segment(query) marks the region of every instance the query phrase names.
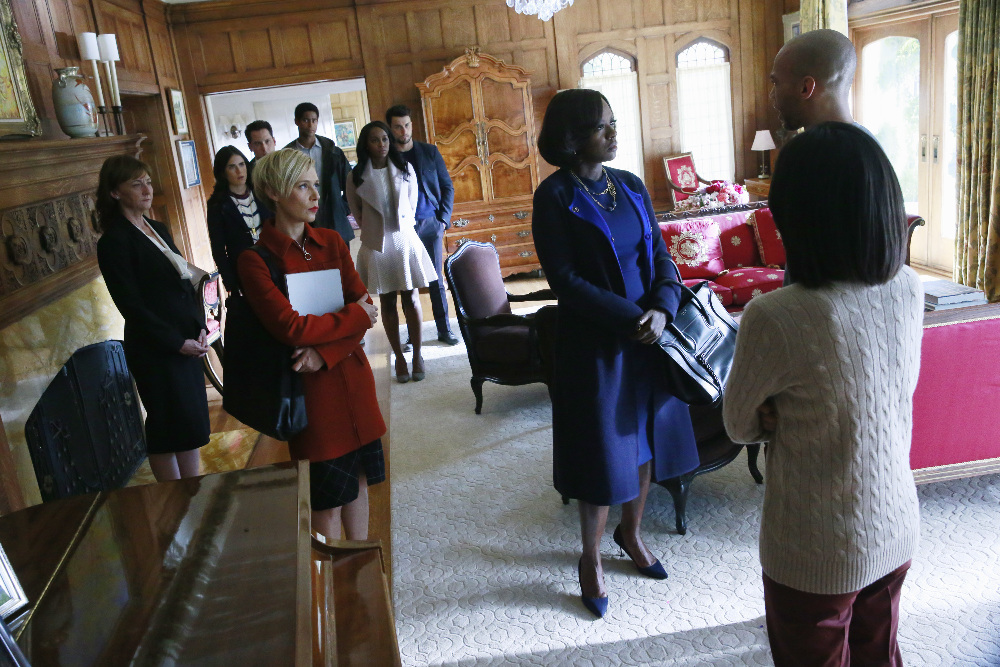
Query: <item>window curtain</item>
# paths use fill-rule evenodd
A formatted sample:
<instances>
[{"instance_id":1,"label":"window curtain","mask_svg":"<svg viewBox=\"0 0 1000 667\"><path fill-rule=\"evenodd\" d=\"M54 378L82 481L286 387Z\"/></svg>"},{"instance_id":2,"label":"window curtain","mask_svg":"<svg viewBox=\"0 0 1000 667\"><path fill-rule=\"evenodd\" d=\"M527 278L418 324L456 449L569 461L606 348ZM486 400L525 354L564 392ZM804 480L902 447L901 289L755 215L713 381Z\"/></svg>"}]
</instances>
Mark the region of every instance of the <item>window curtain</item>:
<instances>
[{"instance_id":1,"label":"window curtain","mask_svg":"<svg viewBox=\"0 0 1000 667\"><path fill-rule=\"evenodd\" d=\"M848 31L847 0L800 0L800 24L802 33L819 29L832 29L847 35Z\"/></svg>"},{"instance_id":2,"label":"window curtain","mask_svg":"<svg viewBox=\"0 0 1000 667\"><path fill-rule=\"evenodd\" d=\"M994 0L962 0L959 13L958 79L958 216L956 246L956 278L959 282L983 290L991 303L1000 300L1000 174L1000 49L1000 4Z\"/></svg>"},{"instance_id":3,"label":"window curtain","mask_svg":"<svg viewBox=\"0 0 1000 667\"><path fill-rule=\"evenodd\" d=\"M677 76L681 151L692 153L697 173L707 179L733 181L735 172L730 72L730 63L677 69Z\"/></svg>"},{"instance_id":4,"label":"window curtain","mask_svg":"<svg viewBox=\"0 0 1000 667\"><path fill-rule=\"evenodd\" d=\"M617 123L618 152L615 159L605 165L628 171L643 179L644 172L637 76L636 72L624 72L617 74L610 74L580 78L578 87L593 89L602 93L608 100Z\"/></svg>"}]
</instances>

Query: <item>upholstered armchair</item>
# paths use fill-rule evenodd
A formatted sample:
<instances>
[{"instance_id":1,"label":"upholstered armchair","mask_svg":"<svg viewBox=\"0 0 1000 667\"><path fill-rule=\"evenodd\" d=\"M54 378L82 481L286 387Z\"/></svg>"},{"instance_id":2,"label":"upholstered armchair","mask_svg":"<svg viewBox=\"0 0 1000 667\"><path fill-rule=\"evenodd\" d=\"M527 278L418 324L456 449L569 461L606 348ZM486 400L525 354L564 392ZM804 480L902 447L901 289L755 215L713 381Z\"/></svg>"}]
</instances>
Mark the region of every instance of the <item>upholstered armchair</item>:
<instances>
[{"instance_id":1,"label":"upholstered armchair","mask_svg":"<svg viewBox=\"0 0 1000 667\"><path fill-rule=\"evenodd\" d=\"M545 314L512 315L510 303L556 299L552 290L543 290L525 295L512 295L508 293L502 279L498 255L493 245L469 240L445 261L444 270L453 299L461 333L465 343L472 372L471 385L476 399L475 412L481 414L483 398L482 387L485 381L508 385L519 385L547 381L549 366L547 356L539 352L539 322L552 326L555 307L544 307Z\"/></svg>"},{"instance_id":2,"label":"upholstered armchair","mask_svg":"<svg viewBox=\"0 0 1000 667\"><path fill-rule=\"evenodd\" d=\"M214 349L215 355L209 354L202 358L206 375L217 391L223 393L223 382L221 374L221 365L223 354L223 342L221 322L222 318L222 301L220 293L220 275L218 271L202 276L199 285L198 292L202 299L208 336L206 341Z\"/></svg>"},{"instance_id":3,"label":"upholstered armchair","mask_svg":"<svg viewBox=\"0 0 1000 667\"><path fill-rule=\"evenodd\" d=\"M699 186L699 182L707 185L711 182L703 178L696 172L692 153L683 153L677 155L664 157L663 160L667 181L670 187L675 208L679 202L687 199L690 193L695 191Z\"/></svg>"}]
</instances>

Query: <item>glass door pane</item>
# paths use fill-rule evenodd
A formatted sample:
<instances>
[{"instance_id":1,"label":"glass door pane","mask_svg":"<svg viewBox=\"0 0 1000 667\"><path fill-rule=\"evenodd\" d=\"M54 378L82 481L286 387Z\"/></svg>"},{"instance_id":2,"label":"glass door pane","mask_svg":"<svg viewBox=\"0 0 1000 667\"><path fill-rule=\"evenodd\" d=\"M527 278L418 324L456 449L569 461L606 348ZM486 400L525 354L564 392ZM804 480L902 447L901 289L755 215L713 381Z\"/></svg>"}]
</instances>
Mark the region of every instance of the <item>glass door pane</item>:
<instances>
[{"instance_id":1,"label":"glass door pane","mask_svg":"<svg viewBox=\"0 0 1000 667\"><path fill-rule=\"evenodd\" d=\"M878 139L896 171L902 190L908 213L917 214L920 208L920 154L921 148L920 114L921 50L920 41L914 37L888 36L868 44L863 48L861 61L862 95L861 116L863 125Z\"/></svg>"}]
</instances>

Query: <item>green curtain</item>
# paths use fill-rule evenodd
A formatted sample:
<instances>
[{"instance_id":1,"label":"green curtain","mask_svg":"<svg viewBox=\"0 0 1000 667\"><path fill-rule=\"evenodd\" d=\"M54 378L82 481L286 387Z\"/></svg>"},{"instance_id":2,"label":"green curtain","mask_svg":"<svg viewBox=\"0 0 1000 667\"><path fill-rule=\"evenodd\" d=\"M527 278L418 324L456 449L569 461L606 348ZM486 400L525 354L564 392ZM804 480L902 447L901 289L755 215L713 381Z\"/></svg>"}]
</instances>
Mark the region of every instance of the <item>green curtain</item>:
<instances>
[{"instance_id":1,"label":"green curtain","mask_svg":"<svg viewBox=\"0 0 1000 667\"><path fill-rule=\"evenodd\" d=\"M1000 281L997 274L1000 269L1000 4L995 0L961 0L959 16L958 74L958 212L955 277L957 281L983 290L991 302L1000 300Z\"/></svg>"},{"instance_id":2,"label":"green curtain","mask_svg":"<svg viewBox=\"0 0 1000 667\"><path fill-rule=\"evenodd\" d=\"M848 36L847 0L800 0L800 24L802 33L818 29L834 29Z\"/></svg>"}]
</instances>

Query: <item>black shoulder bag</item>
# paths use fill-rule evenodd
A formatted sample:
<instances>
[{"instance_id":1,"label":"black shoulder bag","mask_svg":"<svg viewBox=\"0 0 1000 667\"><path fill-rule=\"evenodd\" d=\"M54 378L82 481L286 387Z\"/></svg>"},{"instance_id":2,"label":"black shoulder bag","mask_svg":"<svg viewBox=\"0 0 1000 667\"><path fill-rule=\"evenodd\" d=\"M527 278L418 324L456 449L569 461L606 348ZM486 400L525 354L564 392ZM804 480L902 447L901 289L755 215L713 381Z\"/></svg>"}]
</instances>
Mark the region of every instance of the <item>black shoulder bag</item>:
<instances>
[{"instance_id":1,"label":"black shoulder bag","mask_svg":"<svg viewBox=\"0 0 1000 667\"><path fill-rule=\"evenodd\" d=\"M291 348L274 339L262 325L243 294L231 295L227 302L223 363L224 377L223 408L231 415L248 426L266 435L284 441L302 431L308 425L302 376L292 370ZM260 255L268 267L272 281L287 297L287 290L283 276L270 253L259 245L247 249Z\"/></svg>"},{"instance_id":2,"label":"black shoulder bag","mask_svg":"<svg viewBox=\"0 0 1000 667\"><path fill-rule=\"evenodd\" d=\"M666 326L657 343L667 356L667 386L673 395L688 404L714 404L721 400L732 365L738 325L725 309L705 280L691 288L677 281L666 280L663 282L679 285L682 291L682 301L673 321Z\"/></svg>"}]
</instances>

